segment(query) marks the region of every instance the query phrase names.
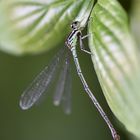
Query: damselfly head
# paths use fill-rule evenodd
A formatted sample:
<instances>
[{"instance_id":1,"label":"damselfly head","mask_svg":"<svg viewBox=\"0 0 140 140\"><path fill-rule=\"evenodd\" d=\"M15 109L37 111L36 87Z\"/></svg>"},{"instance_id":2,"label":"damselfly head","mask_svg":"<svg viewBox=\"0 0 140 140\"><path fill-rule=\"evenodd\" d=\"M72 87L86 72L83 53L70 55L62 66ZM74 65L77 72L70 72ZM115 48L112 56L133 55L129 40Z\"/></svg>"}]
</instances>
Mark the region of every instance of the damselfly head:
<instances>
[{"instance_id":1,"label":"damselfly head","mask_svg":"<svg viewBox=\"0 0 140 140\"><path fill-rule=\"evenodd\" d=\"M79 29L80 25L80 22L78 21L73 21L71 25L71 28L74 29Z\"/></svg>"}]
</instances>

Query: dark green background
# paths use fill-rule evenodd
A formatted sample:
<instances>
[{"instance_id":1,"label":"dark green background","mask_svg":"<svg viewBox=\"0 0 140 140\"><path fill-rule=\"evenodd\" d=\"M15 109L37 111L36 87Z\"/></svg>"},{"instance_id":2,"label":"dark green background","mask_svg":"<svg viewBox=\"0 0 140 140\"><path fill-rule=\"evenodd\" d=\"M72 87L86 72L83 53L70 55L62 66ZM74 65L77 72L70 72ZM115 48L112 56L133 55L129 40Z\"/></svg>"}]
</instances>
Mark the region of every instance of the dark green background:
<instances>
[{"instance_id":1,"label":"dark green background","mask_svg":"<svg viewBox=\"0 0 140 140\"><path fill-rule=\"evenodd\" d=\"M72 79L73 83L72 98L72 111L71 115L65 115L60 107L54 107L52 103L52 97L53 93L51 90L47 99L41 104L30 109L26 111L21 110L19 106L19 100L21 95L23 91L37 74L46 66L53 56L57 51L59 47L63 46L65 45L61 44L54 49L50 51L43 54L32 56L25 56L19 57L13 56L0 52L0 140L112 140L111 135L109 130L103 120L100 116L91 102L89 98L85 93L78 77L77 76L74 64L71 65L72 69ZM123 140L128 140L127 135L114 119L106 103L95 74L94 72L93 65L89 56L85 54L80 52L78 53L80 61L81 66L84 74L87 80L89 85L101 104L111 120L119 132ZM129 1L124 1L123 4L127 11L131 7Z\"/></svg>"}]
</instances>

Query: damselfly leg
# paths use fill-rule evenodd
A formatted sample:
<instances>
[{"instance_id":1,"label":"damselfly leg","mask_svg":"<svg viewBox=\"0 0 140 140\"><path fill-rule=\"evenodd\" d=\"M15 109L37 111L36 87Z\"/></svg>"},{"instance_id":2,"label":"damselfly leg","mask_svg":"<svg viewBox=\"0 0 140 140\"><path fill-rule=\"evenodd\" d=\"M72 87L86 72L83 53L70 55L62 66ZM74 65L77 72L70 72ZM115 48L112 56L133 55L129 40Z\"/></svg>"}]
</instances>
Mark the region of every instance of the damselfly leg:
<instances>
[{"instance_id":1,"label":"damselfly leg","mask_svg":"<svg viewBox=\"0 0 140 140\"><path fill-rule=\"evenodd\" d=\"M86 50L83 44L83 41L81 41L87 37L89 36L87 34L84 38L80 35L79 34L79 39L80 49L86 53L92 55L92 53L90 51Z\"/></svg>"}]
</instances>

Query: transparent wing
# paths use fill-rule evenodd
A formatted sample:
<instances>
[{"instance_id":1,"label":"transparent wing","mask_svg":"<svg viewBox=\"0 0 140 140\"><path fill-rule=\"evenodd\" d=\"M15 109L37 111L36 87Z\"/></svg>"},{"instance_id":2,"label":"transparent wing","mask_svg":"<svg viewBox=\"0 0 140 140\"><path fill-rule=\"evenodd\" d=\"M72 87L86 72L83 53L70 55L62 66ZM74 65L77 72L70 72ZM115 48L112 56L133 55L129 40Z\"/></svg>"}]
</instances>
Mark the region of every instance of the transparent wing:
<instances>
[{"instance_id":1,"label":"transparent wing","mask_svg":"<svg viewBox=\"0 0 140 140\"><path fill-rule=\"evenodd\" d=\"M67 60L67 56L65 56L65 59L62 67L63 67L61 70L60 75L58 79L57 85L56 88L54 95L53 101L54 105L58 106L58 104L59 106L62 99L64 91L66 80L66 79L68 72L69 64Z\"/></svg>"},{"instance_id":2,"label":"transparent wing","mask_svg":"<svg viewBox=\"0 0 140 140\"><path fill-rule=\"evenodd\" d=\"M72 82L71 73L70 64L68 67L68 69L65 85L64 90L64 94L62 99L62 103L63 109L66 114L70 114L71 112L71 100L72 96L71 98L72 88ZM67 60L69 61L69 59ZM69 64L69 62L67 63Z\"/></svg>"},{"instance_id":3,"label":"transparent wing","mask_svg":"<svg viewBox=\"0 0 140 140\"><path fill-rule=\"evenodd\" d=\"M36 103L41 96L46 90L49 86L51 82L54 77L56 70L57 72L57 68L58 68L60 63L63 58L65 49L63 47L56 55L51 62L49 66L45 67L40 73L33 81L26 90L25 90L21 96L20 103L20 107L25 110L25 109L29 109L34 103Z\"/></svg>"}]
</instances>

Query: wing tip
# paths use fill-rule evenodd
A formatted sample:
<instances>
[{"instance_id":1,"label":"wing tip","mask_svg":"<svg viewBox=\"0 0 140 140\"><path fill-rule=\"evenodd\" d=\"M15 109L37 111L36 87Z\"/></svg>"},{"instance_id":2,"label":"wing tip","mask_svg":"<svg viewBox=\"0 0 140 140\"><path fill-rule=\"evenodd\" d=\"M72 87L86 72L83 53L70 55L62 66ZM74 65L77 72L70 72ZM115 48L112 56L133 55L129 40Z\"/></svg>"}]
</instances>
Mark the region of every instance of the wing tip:
<instances>
[{"instance_id":1,"label":"wing tip","mask_svg":"<svg viewBox=\"0 0 140 140\"><path fill-rule=\"evenodd\" d=\"M59 106L60 104L60 102L58 100L54 100L53 103L55 106Z\"/></svg>"},{"instance_id":2,"label":"wing tip","mask_svg":"<svg viewBox=\"0 0 140 140\"><path fill-rule=\"evenodd\" d=\"M64 111L66 115L70 115L71 114L71 110L68 110Z\"/></svg>"},{"instance_id":3,"label":"wing tip","mask_svg":"<svg viewBox=\"0 0 140 140\"><path fill-rule=\"evenodd\" d=\"M29 109L29 106L25 105L21 100L19 103L19 105L22 110L26 110Z\"/></svg>"}]
</instances>

